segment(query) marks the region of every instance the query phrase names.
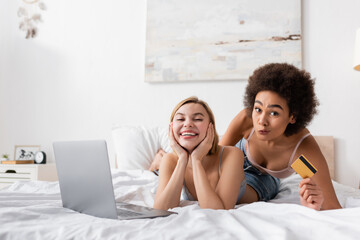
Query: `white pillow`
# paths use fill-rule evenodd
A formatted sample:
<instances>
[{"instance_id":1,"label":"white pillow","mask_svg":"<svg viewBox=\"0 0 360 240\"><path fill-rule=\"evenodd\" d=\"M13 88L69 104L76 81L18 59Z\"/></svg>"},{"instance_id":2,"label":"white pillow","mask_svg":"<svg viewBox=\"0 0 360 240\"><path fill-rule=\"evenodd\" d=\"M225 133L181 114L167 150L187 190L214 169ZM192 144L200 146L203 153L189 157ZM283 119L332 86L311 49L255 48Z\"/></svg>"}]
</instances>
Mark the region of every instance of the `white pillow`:
<instances>
[{"instance_id":1,"label":"white pillow","mask_svg":"<svg viewBox=\"0 0 360 240\"><path fill-rule=\"evenodd\" d=\"M148 169L155 155L160 148L167 152L171 150L168 139L168 131L166 127L159 127L149 128L142 126L122 126L113 128L112 133L114 144L115 153L116 155L117 167L122 170L141 169Z\"/></svg>"}]
</instances>

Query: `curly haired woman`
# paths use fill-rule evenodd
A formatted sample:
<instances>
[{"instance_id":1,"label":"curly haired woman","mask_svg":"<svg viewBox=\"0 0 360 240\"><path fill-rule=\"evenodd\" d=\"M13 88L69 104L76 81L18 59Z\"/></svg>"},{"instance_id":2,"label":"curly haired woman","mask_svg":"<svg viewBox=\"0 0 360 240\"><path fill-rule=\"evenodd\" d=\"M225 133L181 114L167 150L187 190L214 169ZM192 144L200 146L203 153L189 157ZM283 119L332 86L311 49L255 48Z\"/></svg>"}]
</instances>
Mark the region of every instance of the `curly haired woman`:
<instances>
[{"instance_id":1,"label":"curly haired woman","mask_svg":"<svg viewBox=\"0 0 360 240\"><path fill-rule=\"evenodd\" d=\"M244 163L244 171L247 184L245 192L240 202L247 203L258 201L266 201L275 197L279 189L279 178L286 178L295 172L290 165L302 154L319 170L313 177L303 179L299 185L300 202L304 206L318 210L335 209L341 208L334 190L326 161L317 143L306 127L315 115L318 104L314 91L314 81L308 73L289 64L283 63L271 63L256 69L249 79L245 94L244 101L245 108L232 120L219 144L224 145L236 145L242 150L245 156Z\"/></svg>"}]
</instances>

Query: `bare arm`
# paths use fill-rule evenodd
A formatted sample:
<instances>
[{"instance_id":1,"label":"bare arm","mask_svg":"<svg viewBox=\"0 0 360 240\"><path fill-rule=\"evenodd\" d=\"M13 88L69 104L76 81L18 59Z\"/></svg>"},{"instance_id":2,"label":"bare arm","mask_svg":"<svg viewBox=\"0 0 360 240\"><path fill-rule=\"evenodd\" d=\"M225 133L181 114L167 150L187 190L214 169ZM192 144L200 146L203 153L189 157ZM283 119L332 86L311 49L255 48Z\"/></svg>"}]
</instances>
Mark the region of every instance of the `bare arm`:
<instances>
[{"instance_id":1,"label":"bare arm","mask_svg":"<svg viewBox=\"0 0 360 240\"><path fill-rule=\"evenodd\" d=\"M313 137L309 135L309 137L305 139L301 146L299 150L306 156L313 165L317 168L318 172L311 179L305 179L301 181L300 186L300 195L302 204L309 207L319 210L339 209L341 206L338 200L334 189L332 183L330 176L329 170L325 159L318 145ZM323 203L321 198L323 194ZM316 202L319 201L319 204Z\"/></svg>"},{"instance_id":2,"label":"bare arm","mask_svg":"<svg viewBox=\"0 0 360 240\"><path fill-rule=\"evenodd\" d=\"M167 209L176 207L179 205L181 192L183 185L187 162L187 159L179 159L172 153L165 155L162 160L160 165L159 178L159 182L155 198L154 204L154 208L159 209L167 210Z\"/></svg>"},{"instance_id":3,"label":"bare arm","mask_svg":"<svg viewBox=\"0 0 360 240\"><path fill-rule=\"evenodd\" d=\"M212 188L208 179L208 177L203 167L202 162L211 147L214 137L214 132L213 125L209 124L207 135L198 147L191 153L190 159L192 162L194 183L200 207L202 208L221 209L227 209L234 208L241 183L241 179L244 175L242 170L243 158L242 152L238 149L234 148L229 148L229 152L224 150L223 156L222 169L223 174L221 174L216 189Z\"/></svg>"},{"instance_id":4,"label":"bare arm","mask_svg":"<svg viewBox=\"0 0 360 240\"><path fill-rule=\"evenodd\" d=\"M243 109L243 110L239 112L231 122L228 127L224 135L221 139L219 143L219 145L228 146L234 146L245 134L245 132L252 128L252 119L247 116L246 109Z\"/></svg>"},{"instance_id":5,"label":"bare arm","mask_svg":"<svg viewBox=\"0 0 360 240\"><path fill-rule=\"evenodd\" d=\"M179 205L181 192L183 186L188 159L189 158L188 154L178 143L175 139L173 133L172 122L169 126L169 135L170 145L174 152L175 153L166 154L162 159L160 165L159 178L159 182L157 192L155 197L154 208L158 209L162 209L166 210L170 208L176 207Z\"/></svg>"},{"instance_id":6,"label":"bare arm","mask_svg":"<svg viewBox=\"0 0 360 240\"><path fill-rule=\"evenodd\" d=\"M201 161L193 159L193 170L194 182L198 200L201 208L222 209L231 209L235 207L237 201L237 197L240 190L241 183L244 178L244 173L242 169L243 161L244 158L242 152L238 149L234 147L227 147L224 151L223 156L223 160L221 166L221 175L215 190L211 187L204 169L201 163Z\"/></svg>"}]
</instances>

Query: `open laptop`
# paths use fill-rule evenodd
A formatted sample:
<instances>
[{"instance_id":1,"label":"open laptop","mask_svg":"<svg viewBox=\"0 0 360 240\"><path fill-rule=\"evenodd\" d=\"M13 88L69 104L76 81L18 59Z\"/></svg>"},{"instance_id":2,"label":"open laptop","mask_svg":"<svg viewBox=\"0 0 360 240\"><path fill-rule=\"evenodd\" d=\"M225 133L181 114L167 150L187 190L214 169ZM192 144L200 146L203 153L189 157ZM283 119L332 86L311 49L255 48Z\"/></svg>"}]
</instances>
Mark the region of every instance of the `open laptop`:
<instances>
[{"instance_id":1,"label":"open laptop","mask_svg":"<svg viewBox=\"0 0 360 240\"><path fill-rule=\"evenodd\" d=\"M169 211L161 210L125 203L116 203L114 193L106 143L104 140L92 140L88 141L76 141L54 142L53 145L62 201L64 207L83 213L102 218L122 219L155 218L153 217L167 216L175 213Z\"/></svg>"}]
</instances>

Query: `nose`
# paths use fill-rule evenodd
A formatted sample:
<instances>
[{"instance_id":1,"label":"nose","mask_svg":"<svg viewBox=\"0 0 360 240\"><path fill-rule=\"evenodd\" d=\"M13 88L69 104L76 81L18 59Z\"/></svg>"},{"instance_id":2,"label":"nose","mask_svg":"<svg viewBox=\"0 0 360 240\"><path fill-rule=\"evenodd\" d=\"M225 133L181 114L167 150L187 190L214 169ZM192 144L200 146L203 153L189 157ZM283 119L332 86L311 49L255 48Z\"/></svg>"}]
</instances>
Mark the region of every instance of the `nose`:
<instances>
[{"instance_id":1,"label":"nose","mask_svg":"<svg viewBox=\"0 0 360 240\"><path fill-rule=\"evenodd\" d=\"M268 122L265 114L261 114L259 117L258 121L259 125L266 126L268 125Z\"/></svg>"},{"instance_id":2,"label":"nose","mask_svg":"<svg viewBox=\"0 0 360 240\"><path fill-rule=\"evenodd\" d=\"M193 121L191 119L187 118L184 123L184 127L192 127L193 125Z\"/></svg>"}]
</instances>

